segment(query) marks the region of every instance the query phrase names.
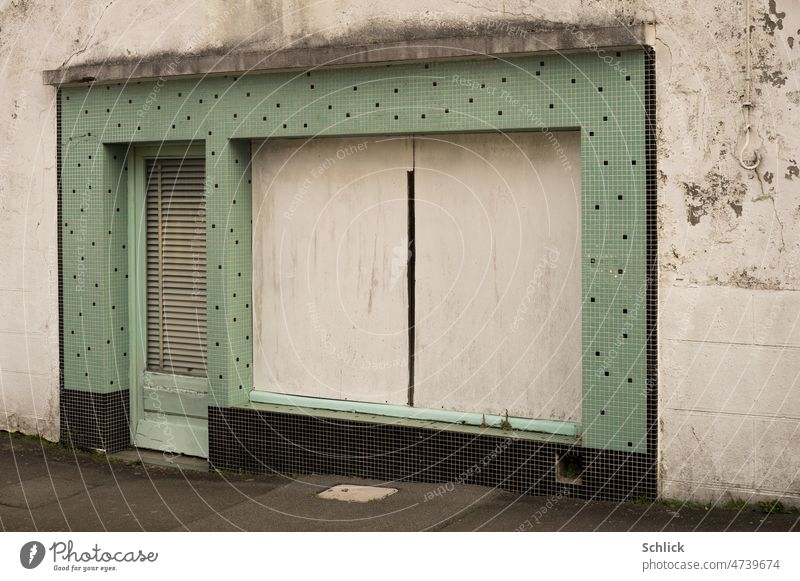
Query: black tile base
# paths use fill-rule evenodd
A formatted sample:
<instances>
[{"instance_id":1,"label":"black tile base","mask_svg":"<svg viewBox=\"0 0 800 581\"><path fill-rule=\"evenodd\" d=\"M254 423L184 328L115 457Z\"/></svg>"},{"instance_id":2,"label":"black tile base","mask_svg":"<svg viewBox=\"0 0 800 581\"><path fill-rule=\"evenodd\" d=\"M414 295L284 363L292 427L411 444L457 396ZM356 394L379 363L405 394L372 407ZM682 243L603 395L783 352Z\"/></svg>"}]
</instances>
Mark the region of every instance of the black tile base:
<instances>
[{"instance_id":1,"label":"black tile base","mask_svg":"<svg viewBox=\"0 0 800 581\"><path fill-rule=\"evenodd\" d=\"M111 453L127 448L130 444L129 416L129 390L124 390L108 394L97 394L78 390L62 389L60 395L61 442L66 445L79 448L98 449Z\"/></svg>"},{"instance_id":2,"label":"black tile base","mask_svg":"<svg viewBox=\"0 0 800 581\"><path fill-rule=\"evenodd\" d=\"M592 450L570 445L395 425L333 419L239 408L210 408L209 412L209 463L213 468L258 473L309 474L314 473L333 474L391 481L412 481L472 484L502 488L522 493L541 495L557 494L588 499L621 500L637 498L656 498L655 461L650 455ZM569 453L577 456L583 467L580 484L556 482L556 458Z\"/></svg>"}]
</instances>

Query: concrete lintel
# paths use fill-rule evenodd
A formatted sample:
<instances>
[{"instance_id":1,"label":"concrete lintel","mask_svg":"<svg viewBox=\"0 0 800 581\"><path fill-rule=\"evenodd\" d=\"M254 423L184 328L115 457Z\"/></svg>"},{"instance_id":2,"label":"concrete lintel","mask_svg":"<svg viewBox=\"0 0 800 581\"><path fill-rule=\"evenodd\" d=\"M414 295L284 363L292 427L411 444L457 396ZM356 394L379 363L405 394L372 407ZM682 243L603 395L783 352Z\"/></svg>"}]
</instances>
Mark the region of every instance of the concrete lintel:
<instances>
[{"instance_id":1,"label":"concrete lintel","mask_svg":"<svg viewBox=\"0 0 800 581\"><path fill-rule=\"evenodd\" d=\"M570 27L546 31L524 31L516 27L513 34L440 38L347 46L332 46L293 48L270 52L231 53L223 55L192 56L160 55L149 60L125 60L72 66L43 72L44 84L56 86L173 77L184 77L327 67L381 64L408 61L519 55L541 52L552 52L619 49L651 44L651 25L641 24L629 27L583 28Z\"/></svg>"}]
</instances>

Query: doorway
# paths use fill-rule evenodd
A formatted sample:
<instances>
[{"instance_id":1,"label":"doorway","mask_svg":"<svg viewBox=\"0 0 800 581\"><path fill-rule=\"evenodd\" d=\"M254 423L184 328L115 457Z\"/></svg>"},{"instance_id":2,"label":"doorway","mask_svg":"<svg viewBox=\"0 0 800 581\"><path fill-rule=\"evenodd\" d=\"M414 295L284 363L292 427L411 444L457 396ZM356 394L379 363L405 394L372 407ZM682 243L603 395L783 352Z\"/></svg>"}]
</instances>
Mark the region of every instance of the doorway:
<instances>
[{"instance_id":1,"label":"doorway","mask_svg":"<svg viewBox=\"0 0 800 581\"><path fill-rule=\"evenodd\" d=\"M172 453L208 457L207 406L208 402L207 353L205 179L205 162L202 148L163 148L137 148L132 162L131 231L130 239L132 274L129 278L131 305L132 352L131 369L131 426L133 446Z\"/></svg>"}]
</instances>

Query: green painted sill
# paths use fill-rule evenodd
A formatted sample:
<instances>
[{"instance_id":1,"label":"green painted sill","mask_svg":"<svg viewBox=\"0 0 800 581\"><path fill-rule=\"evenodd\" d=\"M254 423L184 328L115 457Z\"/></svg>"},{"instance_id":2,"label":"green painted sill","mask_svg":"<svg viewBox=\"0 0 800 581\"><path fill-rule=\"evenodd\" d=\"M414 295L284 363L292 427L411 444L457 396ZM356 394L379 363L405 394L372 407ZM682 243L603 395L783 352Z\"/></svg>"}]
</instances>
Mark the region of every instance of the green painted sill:
<instances>
[{"instance_id":1,"label":"green painted sill","mask_svg":"<svg viewBox=\"0 0 800 581\"><path fill-rule=\"evenodd\" d=\"M234 406L239 408L340 420L347 420L378 424L387 424L440 431L447 431L494 437L560 443L569 445L580 444L579 436L538 431L513 429L514 418L510 418L512 429L504 429L499 427L472 425L466 423L423 418L403 417L344 409L329 409L307 405L299 405L288 403L291 396L287 396L286 401L278 404L279 398L269 397L282 395L266 392L252 391L251 402ZM270 393L267 398L276 401L254 401L260 398L258 394ZM564 424L563 431L573 426L576 431L578 426L569 422L552 422ZM297 401L308 400L317 401L313 398L295 397L291 399ZM360 407L356 402L342 402L353 408Z\"/></svg>"}]
</instances>

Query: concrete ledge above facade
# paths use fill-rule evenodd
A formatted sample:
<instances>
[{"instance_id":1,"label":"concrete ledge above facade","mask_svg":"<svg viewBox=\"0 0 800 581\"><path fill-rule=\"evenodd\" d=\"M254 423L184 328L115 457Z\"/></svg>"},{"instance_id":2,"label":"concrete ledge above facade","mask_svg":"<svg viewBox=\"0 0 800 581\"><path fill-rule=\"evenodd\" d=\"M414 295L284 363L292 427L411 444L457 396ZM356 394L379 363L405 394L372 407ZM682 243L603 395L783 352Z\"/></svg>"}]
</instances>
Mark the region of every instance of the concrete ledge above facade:
<instances>
[{"instance_id":1,"label":"concrete ledge above facade","mask_svg":"<svg viewBox=\"0 0 800 581\"><path fill-rule=\"evenodd\" d=\"M380 64L417 60L438 60L502 55L507 56L534 53L616 49L635 46L652 45L654 40L654 26L645 24L628 27L615 27L584 29L572 27L546 31L527 31L522 25L516 25L505 34L490 36L451 37L346 46L328 46L287 49L269 52L230 53L221 55L189 56L164 54L147 59L112 61L66 67L43 72L43 84L56 86L116 81L124 81L170 77L183 77L310 68Z\"/></svg>"}]
</instances>

